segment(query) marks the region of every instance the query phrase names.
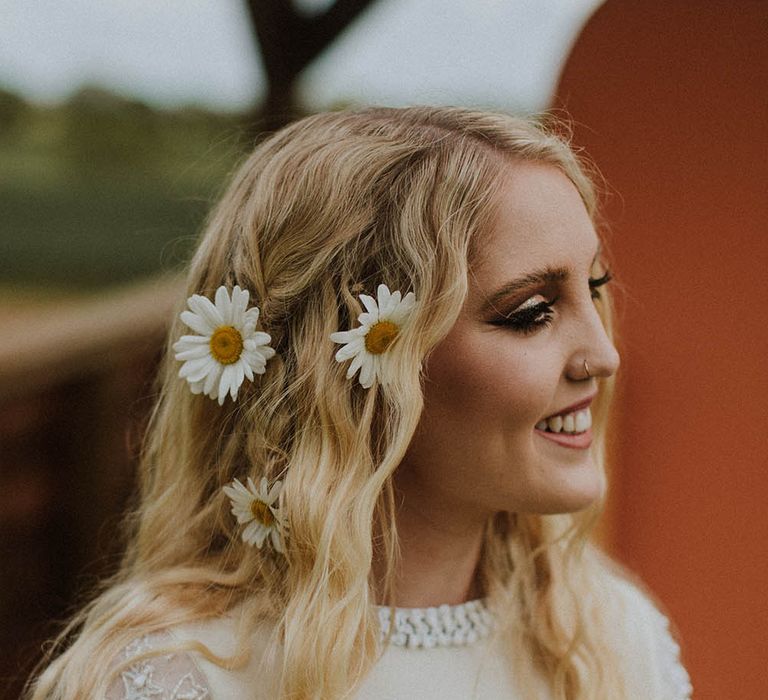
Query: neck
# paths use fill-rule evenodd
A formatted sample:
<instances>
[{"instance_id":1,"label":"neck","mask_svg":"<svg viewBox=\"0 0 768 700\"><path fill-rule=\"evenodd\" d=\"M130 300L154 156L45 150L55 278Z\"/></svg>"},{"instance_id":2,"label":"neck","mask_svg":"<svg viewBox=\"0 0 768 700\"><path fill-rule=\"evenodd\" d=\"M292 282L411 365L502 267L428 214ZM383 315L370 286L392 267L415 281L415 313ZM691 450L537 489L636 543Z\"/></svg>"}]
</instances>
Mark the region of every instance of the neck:
<instances>
[{"instance_id":1,"label":"neck","mask_svg":"<svg viewBox=\"0 0 768 700\"><path fill-rule=\"evenodd\" d=\"M462 513L449 504L418 498L409 499L400 493L397 500L400 504L396 515L400 555L394 578L394 603L399 607L430 607L445 604L454 605L478 598L483 594L477 580L477 571L486 519L475 514ZM386 563L379 557L374 562L374 574L377 582L383 582ZM384 600L384 590L377 590L379 604L390 604L393 600Z\"/></svg>"}]
</instances>

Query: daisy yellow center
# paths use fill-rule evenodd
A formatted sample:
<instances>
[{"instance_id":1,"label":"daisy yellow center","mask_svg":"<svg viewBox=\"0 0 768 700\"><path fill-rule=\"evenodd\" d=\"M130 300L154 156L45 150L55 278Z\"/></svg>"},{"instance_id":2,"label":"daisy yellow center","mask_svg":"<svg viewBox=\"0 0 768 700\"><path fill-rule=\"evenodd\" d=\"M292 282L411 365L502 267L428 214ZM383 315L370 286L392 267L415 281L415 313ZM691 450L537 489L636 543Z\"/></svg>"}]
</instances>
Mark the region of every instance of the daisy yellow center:
<instances>
[{"instance_id":1,"label":"daisy yellow center","mask_svg":"<svg viewBox=\"0 0 768 700\"><path fill-rule=\"evenodd\" d=\"M267 527L273 526L275 522L275 518L273 513L267 504L259 500L254 500L251 505L251 512L255 519Z\"/></svg>"},{"instance_id":2,"label":"daisy yellow center","mask_svg":"<svg viewBox=\"0 0 768 700\"><path fill-rule=\"evenodd\" d=\"M243 340L242 336L238 330L231 326L221 326L216 329L212 335L210 341L210 351L215 360L224 365L232 364L238 361L243 349Z\"/></svg>"},{"instance_id":3,"label":"daisy yellow center","mask_svg":"<svg viewBox=\"0 0 768 700\"><path fill-rule=\"evenodd\" d=\"M369 353L374 354L380 354L384 352L396 338L400 329L396 324L390 321L379 321L371 327L365 336L365 346Z\"/></svg>"}]
</instances>

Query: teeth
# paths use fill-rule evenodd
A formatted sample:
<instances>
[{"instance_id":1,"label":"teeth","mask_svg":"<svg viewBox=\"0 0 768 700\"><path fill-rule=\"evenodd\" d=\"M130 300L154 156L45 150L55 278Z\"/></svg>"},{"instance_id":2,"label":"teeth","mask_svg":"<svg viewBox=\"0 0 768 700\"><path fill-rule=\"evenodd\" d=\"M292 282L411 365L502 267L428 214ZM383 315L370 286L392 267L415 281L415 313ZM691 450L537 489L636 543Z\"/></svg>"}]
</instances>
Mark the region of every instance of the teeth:
<instances>
[{"instance_id":1,"label":"teeth","mask_svg":"<svg viewBox=\"0 0 768 700\"><path fill-rule=\"evenodd\" d=\"M545 430L555 433L583 433L592 426L591 410L588 408L561 416L557 416L547 419L542 420L536 424L536 428L540 430Z\"/></svg>"}]
</instances>

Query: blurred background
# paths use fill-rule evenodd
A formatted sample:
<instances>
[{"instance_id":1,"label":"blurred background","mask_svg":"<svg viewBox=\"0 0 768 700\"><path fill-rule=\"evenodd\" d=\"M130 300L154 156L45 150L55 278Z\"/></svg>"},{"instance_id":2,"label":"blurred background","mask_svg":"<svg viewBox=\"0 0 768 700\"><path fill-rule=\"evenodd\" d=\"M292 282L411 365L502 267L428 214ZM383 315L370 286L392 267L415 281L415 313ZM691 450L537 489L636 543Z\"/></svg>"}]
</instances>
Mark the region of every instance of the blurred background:
<instances>
[{"instance_id":1,"label":"blurred background","mask_svg":"<svg viewBox=\"0 0 768 700\"><path fill-rule=\"evenodd\" d=\"M768 562L768 452L764 435L768 416L768 237L768 90L768 4L760 0L484 0L470 3L459 0L115 0L109 3L0 0L0 427L0 694L13 699L40 652L41 644L114 566L120 551L120 515L131 501L137 445L153 396L152 378L169 315L182 293L178 275L194 246L202 221L233 168L260 135L306 113L355 105L457 104L524 113L553 109L572 120L575 142L596 162L605 178L606 239L621 290L618 301L622 371L611 438L611 497L598 537L606 548L647 582L678 629L697 698L768 698L765 652Z\"/></svg>"}]
</instances>

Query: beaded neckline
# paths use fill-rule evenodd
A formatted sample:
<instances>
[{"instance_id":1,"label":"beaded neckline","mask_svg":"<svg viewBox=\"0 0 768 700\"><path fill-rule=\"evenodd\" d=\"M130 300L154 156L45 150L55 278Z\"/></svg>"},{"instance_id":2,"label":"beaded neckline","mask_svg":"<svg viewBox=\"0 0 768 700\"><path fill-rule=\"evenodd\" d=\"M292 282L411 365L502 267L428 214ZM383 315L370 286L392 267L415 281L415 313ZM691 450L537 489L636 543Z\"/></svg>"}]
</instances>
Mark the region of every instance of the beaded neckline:
<instances>
[{"instance_id":1,"label":"beaded neckline","mask_svg":"<svg viewBox=\"0 0 768 700\"><path fill-rule=\"evenodd\" d=\"M417 608L394 608L394 628L388 642L395 646L411 648L425 648L461 646L473 644L489 635L493 626L493 617L483 600L479 599L456 605L442 605L437 607ZM392 620L391 609L387 607L377 606L381 629L381 637L384 642L389 634Z\"/></svg>"}]
</instances>

